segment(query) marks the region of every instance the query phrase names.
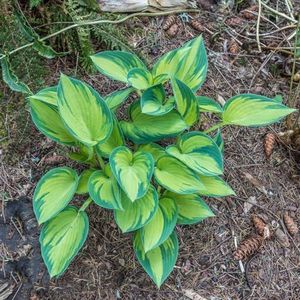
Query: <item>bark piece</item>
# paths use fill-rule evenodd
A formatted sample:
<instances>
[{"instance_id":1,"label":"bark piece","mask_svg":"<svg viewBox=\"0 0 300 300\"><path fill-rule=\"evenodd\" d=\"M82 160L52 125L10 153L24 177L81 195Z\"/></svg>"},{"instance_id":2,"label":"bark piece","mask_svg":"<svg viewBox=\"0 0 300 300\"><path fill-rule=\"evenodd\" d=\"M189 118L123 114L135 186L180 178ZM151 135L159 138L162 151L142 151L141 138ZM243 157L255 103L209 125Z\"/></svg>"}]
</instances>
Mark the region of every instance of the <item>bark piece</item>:
<instances>
[{"instance_id":1,"label":"bark piece","mask_svg":"<svg viewBox=\"0 0 300 300\"><path fill-rule=\"evenodd\" d=\"M283 247L287 247L286 248L290 246L289 240L287 235L279 228L277 228L276 232L275 230L275 235L277 239Z\"/></svg>"},{"instance_id":2,"label":"bark piece","mask_svg":"<svg viewBox=\"0 0 300 300\"><path fill-rule=\"evenodd\" d=\"M297 225L291 216L289 216L288 212L285 212L283 217L284 221L285 224L288 231L291 235L295 235L297 234L299 230L298 231L298 227Z\"/></svg>"},{"instance_id":3,"label":"bark piece","mask_svg":"<svg viewBox=\"0 0 300 300\"><path fill-rule=\"evenodd\" d=\"M250 237L241 242L240 244L234 253L234 259L237 260L245 260L259 250L259 249L262 245L264 240L260 235L254 235Z\"/></svg>"},{"instance_id":4,"label":"bark piece","mask_svg":"<svg viewBox=\"0 0 300 300\"><path fill-rule=\"evenodd\" d=\"M98 0L98 2L102 11L117 12L124 12L141 11L147 9L151 7L162 8L171 8L169 9L188 7L196 7L196 2L192 0Z\"/></svg>"}]
</instances>

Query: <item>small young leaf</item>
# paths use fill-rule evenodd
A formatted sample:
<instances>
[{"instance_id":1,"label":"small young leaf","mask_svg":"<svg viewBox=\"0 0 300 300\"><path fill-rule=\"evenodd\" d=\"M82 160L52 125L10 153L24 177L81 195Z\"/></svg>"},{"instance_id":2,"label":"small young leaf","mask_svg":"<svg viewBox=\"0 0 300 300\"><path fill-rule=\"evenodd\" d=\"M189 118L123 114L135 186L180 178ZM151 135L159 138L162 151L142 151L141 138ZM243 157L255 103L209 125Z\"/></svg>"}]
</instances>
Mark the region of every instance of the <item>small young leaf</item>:
<instances>
[{"instance_id":1,"label":"small young leaf","mask_svg":"<svg viewBox=\"0 0 300 300\"><path fill-rule=\"evenodd\" d=\"M213 139L219 148L223 156L224 152L224 141L222 137L222 133L220 129L216 132L218 133L213 137Z\"/></svg>"},{"instance_id":2,"label":"small young leaf","mask_svg":"<svg viewBox=\"0 0 300 300\"><path fill-rule=\"evenodd\" d=\"M223 162L222 155L218 147L214 141L207 135L200 132L190 132L181 136L176 146L174 145L168 146L166 150L167 153L175 157L181 161L194 171L204 175L210 176L215 175L219 175L223 173Z\"/></svg>"},{"instance_id":3,"label":"small young leaf","mask_svg":"<svg viewBox=\"0 0 300 300\"><path fill-rule=\"evenodd\" d=\"M154 173L155 178L158 183L168 190L181 194L186 194L195 193L204 188L203 184L200 181L196 173L190 169L184 164L175 158L168 155L163 156L157 161Z\"/></svg>"},{"instance_id":4,"label":"small young leaf","mask_svg":"<svg viewBox=\"0 0 300 300\"><path fill-rule=\"evenodd\" d=\"M274 123L293 112L297 110L289 108L282 104L269 98L263 96L251 94L241 94L234 97L227 101L224 107L223 120L224 125L255 126L263 126Z\"/></svg>"},{"instance_id":5,"label":"small young leaf","mask_svg":"<svg viewBox=\"0 0 300 300\"><path fill-rule=\"evenodd\" d=\"M42 228L41 234L39 239L41 247L42 256L51 277L59 276L64 272L82 247L88 235L89 225L88 217L84 211L79 211L74 207L68 206L55 217L46 223Z\"/></svg>"},{"instance_id":6,"label":"small young leaf","mask_svg":"<svg viewBox=\"0 0 300 300\"><path fill-rule=\"evenodd\" d=\"M195 96L192 91L186 84L176 78L172 80L172 86L175 98L176 106L178 111L187 125L191 126L192 125L198 120L199 116L199 110L197 101Z\"/></svg>"},{"instance_id":7,"label":"small young leaf","mask_svg":"<svg viewBox=\"0 0 300 300\"><path fill-rule=\"evenodd\" d=\"M144 90L151 86L153 83L153 79L151 74L147 69L139 68L135 68L131 70L130 70L127 77L127 81L135 88L139 90Z\"/></svg>"},{"instance_id":8,"label":"small young leaf","mask_svg":"<svg viewBox=\"0 0 300 300\"><path fill-rule=\"evenodd\" d=\"M134 237L134 248L136 256L141 265L158 287L160 287L167 278L172 271L175 265L178 255L178 241L176 233L174 231L172 234L165 242L158 247L151 250L146 253L143 248L140 231L138 231Z\"/></svg>"},{"instance_id":9,"label":"small young leaf","mask_svg":"<svg viewBox=\"0 0 300 300\"><path fill-rule=\"evenodd\" d=\"M164 197L159 200L159 205L157 210L150 222L140 229L141 233L141 237L144 251L147 252L160 245L170 236L174 229L176 224L178 214L178 210L176 205L173 199Z\"/></svg>"},{"instance_id":10,"label":"small young leaf","mask_svg":"<svg viewBox=\"0 0 300 300\"><path fill-rule=\"evenodd\" d=\"M154 143L149 143L151 144L143 144L139 146L138 150L143 152L147 152L151 154L156 162L160 157L166 154L164 148L159 145Z\"/></svg>"},{"instance_id":11,"label":"small young leaf","mask_svg":"<svg viewBox=\"0 0 300 300\"><path fill-rule=\"evenodd\" d=\"M66 167L59 167L51 170L44 175L39 181L35 189L33 199L33 206L34 212L39 224L41 224L49 220L56 215L66 207L73 197L77 189L79 179L77 173L70 168Z\"/></svg>"},{"instance_id":12,"label":"small young leaf","mask_svg":"<svg viewBox=\"0 0 300 300\"><path fill-rule=\"evenodd\" d=\"M115 210L114 214L116 222L120 228L124 233L134 231L146 225L153 217L157 210L158 206L158 196L156 190L151 184L145 196L138 200L133 202L127 197L125 193L122 193L122 204L123 210Z\"/></svg>"},{"instance_id":13,"label":"small young leaf","mask_svg":"<svg viewBox=\"0 0 300 300\"><path fill-rule=\"evenodd\" d=\"M167 100L163 86L160 84L161 85L156 85L149 88L143 93L141 100L141 107L142 113L155 116L164 115L171 111L174 107L175 105L175 101L173 97L172 97Z\"/></svg>"},{"instance_id":14,"label":"small young leaf","mask_svg":"<svg viewBox=\"0 0 300 300\"><path fill-rule=\"evenodd\" d=\"M91 56L91 58L97 69L103 74L115 80L121 81L127 83L128 81L128 74L131 70L135 68L139 68L147 70L147 69L143 62L134 54L122 51L104 51Z\"/></svg>"},{"instance_id":15,"label":"small young leaf","mask_svg":"<svg viewBox=\"0 0 300 300\"><path fill-rule=\"evenodd\" d=\"M109 175L102 171L96 171L90 178L88 185L89 192L90 196L94 201L95 203L104 208L109 209L114 209L121 210L123 209L121 201L121 190L116 180L113 176L109 176Z\"/></svg>"},{"instance_id":16,"label":"small young leaf","mask_svg":"<svg viewBox=\"0 0 300 300\"><path fill-rule=\"evenodd\" d=\"M194 92L198 90L204 82L206 78L207 70L208 65L206 52L202 36L200 36L188 42L180 48L172 51L166 54L154 65L153 70L153 76L155 77L162 74L169 74L171 78L174 77L178 79L184 83Z\"/></svg>"},{"instance_id":17,"label":"small young leaf","mask_svg":"<svg viewBox=\"0 0 300 300\"><path fill-rule=\"evenodd\" d=\"M141 108L139 102L134 102L130 108L130 114L132 122L121 121L120 124L125 136L132 141L137 144L143 144L155 141L158 141L164 138L175 137L180 133L188 127L177 111L173 110L166 114L161 116L153 116L141 113Z\"/></svg>"},{"instance_id":18,"label":"small young leaf","mask_svg":"<svg viewBox=\"0 0 300 300\"><path fill-rule=\"evenodd\" d=\"M135 90L131 87L127 88L124 88L126 89L116 91L110 94L105 97L105 101L108 107L113 111L114 111L119 108L119 107L122 103L126 101L129 96L129 95Z\"/></svg>"},{"instance_id":19,"label":"small young leaf","mask_svg":"<svg viewBox=\"0 0 300 300\"><path fill-rule=\"evenodd\" d=\"M104 142L111 134L113 126L112 115L104 100L100 96L92 87L78 80L66 76L62 74L60 80L58 88L58 104L59 112L67 128L74 137L87 146L93 146L101 142Z\"/></svg>"},{"instance_id":20,"label":"small young leaf","mask_svg":"<svg viewBox=\"0 0 300 300\"><path fill-rule=\"evenodd\" d=\"M12 72L8 59L5 57L1 59L2 77L4 82L10 87L10 89L14 91L19 92L26 94L31 94L31 92L28 86L24 83L20 81L19 80L16 75Z\"/></svg>"},{"instance_id":21,"label":"small young leaf","mask_svg":"<svg viewBox=\"0 0 300 300\"><path fill-rule=\"evenodd\" d=\"M200 96L196 97L198 104L200 113L201 112L205 112L222 113L223 111L223 109L219 103L208 97L204 96Z\"/></svg>"},{"instance_id":22,"label":"small young leaf","mask_svg":"<svg viewBox=\"0 0 300 300\"><path fill-rule=\"evenodd\" d=\"M77 186L76 194L80 194L80 195L88 193L88 183L91 176L96 170L94 169L89 169L85 170L80 174L79 179L78 188Z\"/></svg>"},{"instance_id":23,"label":"small young leaf","mask_svg":"<svg viewBox=\"0 0 300 300\"><path fill-rule=\"evenodd\" d=\"M152 155L148 153L142 152L137 152L133 154L128 148L122 146L115 149L111 154L109 159L112 172L117 180L122 189L127 195L132 202L144 196L148 189L153 172L154 168L154 161Z\"/></svg>"},{"instance_id":24,"label":"small young leaf","mask_svg":"<svg viewBox=\"0 0 300 300\"><path fill-rule=\"evenodd\" d=\"M112 113L113 117L113 128L112 132L110 136L107 140L102 143L97 144L95 147L96 152L101 156L108 158L112 151L116 148L125 144L123 134L120 127L118 122L115 116Z\"/></svg>"}]
</instances>

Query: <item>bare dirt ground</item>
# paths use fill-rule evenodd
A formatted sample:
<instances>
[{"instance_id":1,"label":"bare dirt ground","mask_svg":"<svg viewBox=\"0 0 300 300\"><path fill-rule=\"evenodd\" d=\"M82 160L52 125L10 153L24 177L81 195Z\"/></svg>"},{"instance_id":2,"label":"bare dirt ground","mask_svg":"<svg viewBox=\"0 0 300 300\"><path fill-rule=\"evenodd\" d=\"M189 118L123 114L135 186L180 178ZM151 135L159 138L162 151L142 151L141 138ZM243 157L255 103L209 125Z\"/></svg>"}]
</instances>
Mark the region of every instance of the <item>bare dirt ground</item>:
<instances>
[{"instance_id":1,"label":"bare dirt ground","mask_svg":"<svg viewBox=\"0 0 300 300\"><path fill-rule=\"evenodd\" d=\"M60 279L50 280L40 259L37 239L38 229L31 212L30 200L36 183L43 173L53 167L66 164L63 148L48 140L35 129L31 121L23 98L11 93L4 86L4 100L0 103L2 120L6 134L1 147L0 183L2 218L0 222L0 238L5 241L0 245L0 280L2 284L7 283L12 289L10 299L196 299L300 299L300 239L298 235L289 238L289 246L283 246L276 238L266 241L258 253L243 262L244 272L238 262L233 259L235 240L239 242L255 231L251 222L251 214L260 214L273 228L282 227L282 214L286 209L296 221L300 219L299 185L300 165L290 148L278 143L271 157L268 161L263 152L263 140L266 133L284 131L284 123L265 129L225 128L223 135L225 142L225 178L234 189L237 196L220 199L205 199L217 216L196 225L177 227L180 244L179 258L172 274L158 291L135 259L132 247L131 235L123 235L116 226L111 213L95 206L89 208L90 230L88 239L83 249L64 275ZM258 52L254 35L245 37L245 32L255 33L255 19L245 19L237 12L226 15L226 21L223 13L207 10L195 17L202 25L209 58L209 71L207 80L200 93L218 99L228 99L235 94L247 92L259 93L272 97L280 93L287 100L289 85L289 77L286 70L290 67L288 53ZM129 36L133 46L152 62L163 53L200 34L181 20L179 33L172 40L161 28L162 18L135 20L123 25L129 28L144 26L143 36ZM82 77L104 95L115 89L119 86L98 74ZM67 59L59 59L51 64L52 75L48 82L49 86L56 82L61 71L74 76L74 70ZM275 41L284 40L289 33L284 31L277 35ZM255 185L245 177L245 172L251 175L260 183ZM238 51L229 51L233 40L237 42ZM268 32L270 24L263 20L262 26ZM207 126L207 120L203 117L201 126ZM242 18L233 25L231 18ZM20 204L22 209L13 205L13 200ZM263 43L270 46L269 40L264 38Z\"/></svg>"}]
</instances>

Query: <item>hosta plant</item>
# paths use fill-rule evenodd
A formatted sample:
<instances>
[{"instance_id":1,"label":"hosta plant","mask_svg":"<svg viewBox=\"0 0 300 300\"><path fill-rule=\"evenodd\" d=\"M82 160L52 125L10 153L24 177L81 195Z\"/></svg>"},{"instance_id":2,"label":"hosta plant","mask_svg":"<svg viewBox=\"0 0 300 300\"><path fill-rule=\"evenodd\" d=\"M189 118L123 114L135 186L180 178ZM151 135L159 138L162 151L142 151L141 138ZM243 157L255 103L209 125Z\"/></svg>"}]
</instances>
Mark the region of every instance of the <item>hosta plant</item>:
<instances>
[{"instance_id":1,"label":"hosta plant","mask_svg":"<svg viewBox=\"0 0 300 300\"><path fill-rule=\"evenodd\" d=\"M201 196L221 197L235 194L229 185L222 179L223 169L223 144L221 128L228 125L251 126L262 126L276 122L294 111L277 100L253 94L242 94L229 99L223 107L212 99L197 94L205 79L207 71L207 58L203 40L200 36L161 57L150 70L135 54L118 51L104 51L91 57L100 72L114 80L125 83L126 87L103 97L89 85L77 79L62 75L57 86L46 88L29 98L32 119L39 130L49 138L69 147L68 157L83 164L86 168L79 173L69 167L54 168L45 174L37 184L33 198L33 207L38 223L42 225L40 240L42 256L51 277L59 276L64 272L85 242L89 229L89 221L86 209L89 205L113 211L115 221L123 233L133 232L133 247L138 261L156 284L160 286L172 271L178 255L178 241L176 233L176 226L195 224L215 215ZM199 121L200 113L215 113L220 121L206 132L189 130ZM118 110L133 92L137 95L136 100L130 104L126 120L117 120ZM85 199L80 209L69 204L77 194Z\"/></svg>"}]
</instances>

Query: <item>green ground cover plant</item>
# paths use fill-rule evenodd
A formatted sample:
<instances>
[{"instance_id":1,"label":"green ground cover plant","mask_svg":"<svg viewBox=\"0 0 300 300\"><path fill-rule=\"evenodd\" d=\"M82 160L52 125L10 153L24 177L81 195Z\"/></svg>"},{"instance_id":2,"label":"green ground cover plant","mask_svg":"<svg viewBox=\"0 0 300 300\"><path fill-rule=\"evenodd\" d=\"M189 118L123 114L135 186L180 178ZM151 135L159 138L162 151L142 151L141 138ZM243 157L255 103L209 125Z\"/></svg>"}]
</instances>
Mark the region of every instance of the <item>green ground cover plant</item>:
<instances>
[{"instance_id":1,"label":"green ground cover plant","mask_svg":"<svg viewBox=\"0 0 300 300\"><path fill-rule=\"evenodd\" d=\"M223 179L223 143L221 127L231 125L257 127L275 123L295 110L283 105L279 96L273 99L253 94L243 94L232 97L223 107L212 99L196 95L206 78L208 64L203 38L199 36L180 47L163 55L150 70L135 54L121 51L104 51L90 57L99 71L112 79L125 83L127 87L103 97L88 84L62 74L57 86L46 88L28 98L33 122L41 132L54 141L70 147L69 158L82 163L86 168L80 174L68 167L55 168L46 173L37 184L33 198L33 208L38 221L42 226L40 240L42 256L52 278L62 274L82 247L88 235L89 223L86 208L90 205L112 210L117 224L123 233L133 232L133 246L137 259L159 288L174 268L178 254L178 241L176 233L176 226L195 224L215 215L201 196L216 197L234 195L234 191ZM192 126L198 122L201 114L206 112L215 113L220 121L205 132L191 130ZM129 106L127 120L118 120L116 112L134 92L139 98ZM79 209L69 204L75 195L84 195L86 199ZM165 141L171 141L165 148Z\"/></svg>"}]
</instances>

